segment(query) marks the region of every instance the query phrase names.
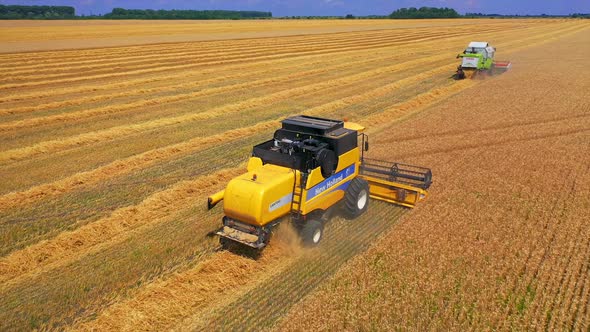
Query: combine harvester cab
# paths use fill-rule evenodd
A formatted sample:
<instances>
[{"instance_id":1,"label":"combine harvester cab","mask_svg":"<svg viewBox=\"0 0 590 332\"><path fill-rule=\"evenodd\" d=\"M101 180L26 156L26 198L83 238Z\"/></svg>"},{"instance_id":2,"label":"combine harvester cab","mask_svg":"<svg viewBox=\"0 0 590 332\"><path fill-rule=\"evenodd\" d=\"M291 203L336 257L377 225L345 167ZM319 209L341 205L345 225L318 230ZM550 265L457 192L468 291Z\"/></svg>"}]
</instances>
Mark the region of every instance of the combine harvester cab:
<instances>
[{"instance_id":1,"label":"combine harvester cab","mask_svg":"<svg viewBox=\"0 0 590 332\"><path fill-rule=\"evenodd\" d=\"M511 65L511 61L497 61L493 59L497 50L486 42L471 42L462 54L456 56L461 59L461 64L458 66L457 71L454 76L455 79L461 79L479 77L483 74L490 75L494 75L502 73L509 69Z\"/></svg>"},{"instance_id":2,"label":"combine harvester cab","mask_svg":"<svg viewBox=\"0 0 590 332\"><path fill-rule=\"evenodd\" d=\"M411 208L427 196L427 191L432 181L431 170L424 168L389 162L363 159L364 152L369 148L367 135L361 132L365 129L357 124L306 116L296 116L282 120L282 128L277 130L272 139L254 146L246 173L230 180L226 189L208 197L208 209L224 200L222 227L214 233L219 236L222 246L227 247L236 243L260 250L268 244L273 228L282 221L290 220L299 233L305 245L316 246L323 236L324 225L336 211L351 219L358 217L366 211L369 205L369 197Z\"/></svg>"}]
</instances>

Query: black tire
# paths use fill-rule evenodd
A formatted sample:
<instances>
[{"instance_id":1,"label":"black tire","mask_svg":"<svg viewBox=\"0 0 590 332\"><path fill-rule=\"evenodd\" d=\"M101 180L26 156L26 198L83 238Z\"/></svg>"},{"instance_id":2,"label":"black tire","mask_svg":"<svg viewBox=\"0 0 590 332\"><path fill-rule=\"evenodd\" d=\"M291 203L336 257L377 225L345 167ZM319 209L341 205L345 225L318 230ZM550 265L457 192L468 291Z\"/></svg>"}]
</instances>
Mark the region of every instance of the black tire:
<instances>
[{"instance_id":1,"label":"black tire","mask_svg":"<svg viewBox=\"0 0 590 332\"><path fill-rule=\"evenodd\" d=\"M302 226L300 233L302 240L304 245L308 247L313 247L318 245L323 237L324 225L322 221L315 219L308 219Z\"/></svg>"},{"instance_id":2,"label":"black tire","mask_svg":"<svg viewBox=\"0 0 590 332\"><path fill-rule=\"evenodd\" d=\"M343 206L344 212L344 216L349 219L353 219L358 217L364 213L367 210L369 202L369 186L366 180L360 178L356 178L352 180L345 193Z\"/></svg>"}]
</instances>

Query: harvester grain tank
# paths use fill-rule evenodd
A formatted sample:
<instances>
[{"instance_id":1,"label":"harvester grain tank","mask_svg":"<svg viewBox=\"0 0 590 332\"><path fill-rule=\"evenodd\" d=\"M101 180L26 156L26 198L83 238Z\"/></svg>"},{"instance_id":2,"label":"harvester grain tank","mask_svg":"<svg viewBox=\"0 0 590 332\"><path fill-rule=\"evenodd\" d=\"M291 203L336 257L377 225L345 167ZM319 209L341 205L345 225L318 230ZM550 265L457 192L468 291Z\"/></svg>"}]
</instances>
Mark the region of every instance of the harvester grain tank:
<instances>
[{"instance_id":1,"label":"harvester grain tank","mask_svg":"<svg viewBox=\"0 0 590 332\"><path fill-rule=\"evenodd\" d=\"M471 42L462 54L458 54L457 57L461 59L461 63L458 67L455 76L456 79L472 78L476 75L483 73L491 75L502 73L509 69L511 65L511 61L498 61L494 59L496 48L490 46L488 42Z\"/></svg>"},{"instance_id":2,"label":"harvester grain tank","mask_svg":"<svg viewBox=\"0 0 590 332\"><path fill-rule=\"evenodd\" d=\"M369 208L369 197L412 208L427 196L427 191L432 181L431 170L424 168L391 162L365 159L364 153L369 147L367 135L363 133L364 127L349 122L299 115L282 120L282 127L276 131L271 139L255 146L247 166L247 172L229 181L225 189L208 197L209 210L223 199L222 227L214 233L219 235L221 244L227 246L237 243L261 250L268 244L273 227L285 220L290 220L298 231L304 243L311 246L317 245L323 237L324 225L336 211L351 219L362 215Z\"/></svg>"}]
</instances>

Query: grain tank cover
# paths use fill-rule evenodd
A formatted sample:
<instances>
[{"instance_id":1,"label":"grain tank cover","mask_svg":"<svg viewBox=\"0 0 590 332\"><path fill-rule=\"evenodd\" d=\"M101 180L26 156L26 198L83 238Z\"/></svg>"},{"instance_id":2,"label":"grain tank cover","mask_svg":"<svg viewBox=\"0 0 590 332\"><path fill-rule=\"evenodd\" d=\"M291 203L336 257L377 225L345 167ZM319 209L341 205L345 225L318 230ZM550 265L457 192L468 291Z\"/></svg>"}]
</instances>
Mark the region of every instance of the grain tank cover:
<instances>
[{"instance_id":1,"label":"grain tank cover","mask_svg":"<svg viewBox=\"0 0 590 332\"><path fill-rule=\"evenodd\" d=\"M302 115L301 115L288 118L282 121L282 129L288 130L305 134L317 135L322 136L326 136L330 133L339 129L344 128L344 122L342 121L320 118Z\"/></svg>"},{"instance_id":2,"label":"grain tank cover","mask_svg":"<svg viewBox=\"0 0 590 332\"><path fill-rule=\"evenodd\" d=\"M485 48L489 46L488 42L470 42L470 45L469 43L468 48Z\"/></svg>"}]
</instances>

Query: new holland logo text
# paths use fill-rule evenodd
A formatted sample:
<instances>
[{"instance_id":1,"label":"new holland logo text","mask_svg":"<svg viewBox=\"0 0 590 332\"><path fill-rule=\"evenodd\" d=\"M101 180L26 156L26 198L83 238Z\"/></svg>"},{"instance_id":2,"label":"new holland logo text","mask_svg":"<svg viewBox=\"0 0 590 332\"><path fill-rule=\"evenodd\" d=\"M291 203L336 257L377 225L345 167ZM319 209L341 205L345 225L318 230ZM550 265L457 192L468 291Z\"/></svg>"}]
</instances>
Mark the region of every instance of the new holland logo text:
<instances>
[{"instance_id":1,"label":"new holland logo text","mask_svg":"<svg viewBox=\"0 0 590 332\"><path fill-rule=\"evenodd\" d=\"M333 175L327 179L310 189L307 196L308 201L318 195L328 190L336 185L347 177L354 173L355 169L355 164L352 165L341 171Z\"/></svg>"}]
</instances>

